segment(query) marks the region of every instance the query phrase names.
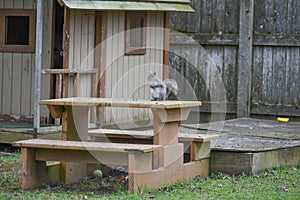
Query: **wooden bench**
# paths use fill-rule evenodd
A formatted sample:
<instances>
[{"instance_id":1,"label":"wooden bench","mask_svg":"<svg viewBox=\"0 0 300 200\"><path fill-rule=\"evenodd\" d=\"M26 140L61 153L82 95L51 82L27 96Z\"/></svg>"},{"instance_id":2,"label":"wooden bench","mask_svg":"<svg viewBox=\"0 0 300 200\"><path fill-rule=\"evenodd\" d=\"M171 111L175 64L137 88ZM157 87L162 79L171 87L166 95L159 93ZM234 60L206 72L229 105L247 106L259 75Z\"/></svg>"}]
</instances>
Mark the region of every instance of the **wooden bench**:
<instances>
[{"instance_id":1,"label":"wooden bench","mask_svg":"<svg viewBox=\"0 0 300 200\"><path fill-rule=\"evenodd\" d=\"M140 131L134 130L129 130L107 129L93 129L88 131L88 136L90 137L90 141L104 142L123 143L131 143L136 144L134 143L145 144L153 144L153 137L154 135L153 130ZM188 154L189 158L184 160L185 162L189 161L193 161L209 157L210 149L210 141L218 139L219 135L203 134L187 133L179 132L178 137L179 142L184 144L184 151Z\"/></svg>"},{"instance_id":2,"label":"wooden bench","mask_svg":"<svg viewBox=\"0 0 300 200\"><path fill-rule=\"evenodd\" d=\"M46 178L48 177L47 170L46 161L55 161L72 162L96 164L117 165L128 166L129 181L128 182L128 190L133 191L140 187L139 182L135 180L134 175L136 173L146 173L152 171L152 161L153 163L152 153L163 148L159 145L131 144L107 143L92 142L71 141L36 139L29 140L19 141L14 143L14 147L21 147L22 157L22 189L30 189L35 188L44 183L48 185Z\"/></svg>"}]
</instances>

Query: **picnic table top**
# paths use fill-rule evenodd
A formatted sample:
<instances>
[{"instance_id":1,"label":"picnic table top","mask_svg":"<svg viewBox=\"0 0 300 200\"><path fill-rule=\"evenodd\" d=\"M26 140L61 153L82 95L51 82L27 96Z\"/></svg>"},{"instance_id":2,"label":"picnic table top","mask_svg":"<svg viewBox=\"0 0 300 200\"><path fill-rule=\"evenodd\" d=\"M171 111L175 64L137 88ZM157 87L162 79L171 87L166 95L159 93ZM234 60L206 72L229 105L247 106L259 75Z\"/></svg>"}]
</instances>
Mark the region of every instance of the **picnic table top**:
<instances>
[{"instance_id":1,"label":"picnic table top","mask_svg":"<svg viewBox=\"0 0 300 200\"><path fill-rule=\"evenodd\" d=\"M203 102L197 101L161 101L139 100L129 100L110 98L103 98L83 97L74 97L70 98L53 99L45 100L41 100L40 103L41 105L62 106L81 106L90 107L94 106L109 107L122 107L143 108L159 108L168 109L181 108L194 107L201 106Z\"/></svg>"}]
</instances>

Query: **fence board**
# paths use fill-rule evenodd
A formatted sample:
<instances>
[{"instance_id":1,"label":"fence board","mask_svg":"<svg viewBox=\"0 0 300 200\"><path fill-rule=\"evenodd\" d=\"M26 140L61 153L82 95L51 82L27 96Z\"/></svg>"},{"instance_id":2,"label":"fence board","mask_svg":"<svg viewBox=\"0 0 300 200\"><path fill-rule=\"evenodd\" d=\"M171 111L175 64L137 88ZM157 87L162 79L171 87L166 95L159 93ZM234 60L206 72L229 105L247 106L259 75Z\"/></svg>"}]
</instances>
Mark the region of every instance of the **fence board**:
<instances>
[{"instance_id":1,"label":"fence board","mask_svg":"<svg viewBox=\"0 0 300 200\"><path fill-rule=\"evenodd\" d=\"M273 80L272 82L273 88L272 94L273 98L272 103L279 104L283 104L284 102L284 98L286 86L285 69L286 57L285 52L285 48L277 47L279 48L273 48Z\"/></svg>"},{"instance_id":2,"label":"fence board","mask_svg":"<svg viewBox=\"0 0 300 200\"><path fill-rule=\"evenodd\" d=\"M236 81L237 73L237 68L236 70L237 62L237 56L236 58L237 52L237 48L235 47L230 46L228 47L224 47L224 64L223 69L224 67L223 74L223 80L227 93L227 101L232 103L235 102L236 102L237 94L236 88L237 80Z\"/></svg>"},{"instance_id":3,"label":"fence board","mask_svg":"<svg viewBox=\"0 0 300 200\"><path fill-rule=\"evenodd\" d=\"M200 18L199 27L193 27L198 23L193 22L185 31L194 30L198 32L189 36L202 45L217 65L227 91L227 101L236 105L238 96L236 91L231 88L237 88L237 80L241 83L249 80L252 84L249 92L242 89L245 93L240 93L243 95L249 95L253 108L250 113L255 114L276 114L280 113L286 115L289 113L298 117L299 113L294 109L298 109L300 101L300 84L299 80L300 74L300 1L296 0L263 0L254 2L253 31L246 34L241 34L240 25L245 25L244 22L239 23L241 6L242 0L227 0L223 1L215 0L201 0L196 4L194 0L191 5L195 7L196 13L187 16L196 16L195 20ZM206 101L211 101L210 92L213 88L213 83L216 75L213 70L213 65L209 64L209 59L205 59L205 52L200 50L197 60L199 60L198 68L200 72L200 76L189 77L189 80L196 82L200 85L195 88L199 99ZM237 47L242 42L248 43L252 50L247 47L247 55L253 55L248 59L252 64L250 68L252 75L245 78L241 76L245 71L235 76L239 64L239 71L244 70L246 66L241 63L237 63L238 55L240 61L245 61L245 55L241 56L245 52ZM193 45L191 41L183 48L184 42L180 40L180 42L172 41L171 47L176 46L177 51L183 51ZM173 63L176 61L181 66L186 66L182 58L173 59ZM193 76L193 70L185 70L185 76ZM288 108L288 112L279 111L280 108ZM247 40L253 38L252 43ZM186 51L187 55L193 53ZM182 22L186 19L180 19Z\"/></svg>"},{"instance_id":4,"label":"fence board","mask_svg":"<svg viewBox=\"0 0 300 200\"><path fill-rule=\"evenodd\" d=\"M189 32L195 32L195 33L200 31L200 24L202 20L201 19L201 14L202 13L198 12L201 8L201 1L199 0L191 0L191 5L194 9L194 10L197 12L192 13L187 13L187 20L186 27Z\"/></svg>"},{"instance_id":5,"label":"fence board","mask_svg":"<svg viewBox=\"0 0 300 200\"><path fill-rule=\"evenodd\" d=\"M239 25L239 12L238 12L240 5L239 0L225 0L225 8L224 25L224 30L223 32L227 34L238 33Z\"/></svg>"},{"instance_id":6,"label":"fence board","mask_svg":"<svg viewBox=\"0 0 300 200\"><path fill-rule=\"evenodd\" d=\"M224 22L225 12L225 1L223 0L214 0L213 3L213 21L212 26L213 32L218 33L222 33L222 32L224 29L225 20Z\"/></svg>"},{"instance_id":7,"label":"fence board","mask_svg":"<svg viewBox=\"0 0 300 200\"><path fill-rule=\"evenodd\" d=\"M263 82L262 84L263 70L263 48L261 47L255 47L253 51L253 57L252 76L252 102L255 103L259 103L261 100L262 96Z\"/></svg>"},{"instance_id":8,"label":"fence board","mask_svg":"<svg viewBox=\"0 0 300 200\"><path fill-rule=\"evenodd\" d=\"M289 48L287 50L286 67L287 65L286 74L286 79L287 85L285 91L285 104L292 105L299 105L300 103L300 83L299 79L300 75L300 48Z\"/></svg>"},{"instance_id":9,"label":"fence board","mask_svg":"<svg viewBox=\"0 0 300 200\"><path fill-rule=\"evenodd\" d=\"M213 5L213 1L209 0L202 0L202 7L200 12L201 14L201 18L200 29L201 33L212 33L212 20L213 10L212 12Z\"/></svg>"}]
</instances>

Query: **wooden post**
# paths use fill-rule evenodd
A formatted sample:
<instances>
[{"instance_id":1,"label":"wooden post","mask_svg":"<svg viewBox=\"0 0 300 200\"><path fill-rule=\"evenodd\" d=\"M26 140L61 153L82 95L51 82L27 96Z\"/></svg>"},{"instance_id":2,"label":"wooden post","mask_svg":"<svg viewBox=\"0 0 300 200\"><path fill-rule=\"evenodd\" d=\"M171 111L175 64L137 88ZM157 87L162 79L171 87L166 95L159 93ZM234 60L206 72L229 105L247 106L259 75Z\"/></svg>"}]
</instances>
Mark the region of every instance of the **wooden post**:
<instances>
[{"instance_id":1,"label":"wooden post","mask_svg":"<svg viewBox=\"0 0 300 200\"><path fill-rule=\"evenodd\" d=\"M251 77L252 59L253 37L253 22L254 4L254 0L250 0L246 1L242 0L240 2L240 20L239 43L238 66L238 86L237 93L238 91L237 98L237 117L250 117L251 95Z\"/></svg>"},{"instance_id":2,"label":"wooden post","mask_svg":"<svg viewBox=\"0 0 300 200\"><path fill-rule=\"evenodd\" d=\"M64 13L64 27L63 52L63 67L64 69L68 69L70 68L69 63L69 52L70 28L70 10L66 7L65 6ZM68 97L68 88L69 74L67 73L65 74L63 74L63 84L62 93L62 97Z\"/></svg>"},{"instance_id":3,"label":"wooden post","mask_svg":"<svg viewBox=\"0 0 300 200\"><path fill-rule=\"evenodd\" d=\"M36 53L35 57L34 84L34 124L33 129L34 127L34 132L33 137L36 138L37 136L38 129L40 128L40 107L39 103L41 96L41 74L42 62L43 42L43 2L42 0L38 0L37 3L37 11L36 32Z\"/></svg>"}]
</instances>

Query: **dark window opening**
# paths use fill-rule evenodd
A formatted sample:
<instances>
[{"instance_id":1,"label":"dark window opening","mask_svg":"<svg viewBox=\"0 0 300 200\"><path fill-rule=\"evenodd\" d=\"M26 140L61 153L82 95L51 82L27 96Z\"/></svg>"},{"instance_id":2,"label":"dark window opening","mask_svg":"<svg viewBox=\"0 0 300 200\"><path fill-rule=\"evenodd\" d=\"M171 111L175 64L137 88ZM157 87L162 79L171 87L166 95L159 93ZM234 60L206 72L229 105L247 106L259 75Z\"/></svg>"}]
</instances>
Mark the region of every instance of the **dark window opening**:
<instances>
[{"instance_id":1,"label":"dark window opening","mask_svg":"<svg viewBox=\"0 0 300 200\"><path fill-rule=\"evenodd\" d=\"M146 53L146 19L147 13L145 12L127 12L126 15L126 46L125 44L126 49L125 50L127 55L142 55Z\"/></svg>"},{"instance_id":2,"label":"dark window opening","mask_svg":"<svg viewBox=\"0 0 300 200\"><path fill-rule=\"evenodd\" d=\"M130 22L130 47L140 48L144 46L143 42L144 40L143 30L144 24L144 19L142 18L140 19L132 19Z\"/></svg>"},{"instance_id":3,"label":"dark window opening","mask_svg":"<svg viewBox=\"0 0 300 200\"><path fill-rule=\"evenodd\" d=\"M29 45L29 28L30 20L29 16L7 16L5 17L6 25L5 44L8 45Z\"/></svg>"}]
</instances>

